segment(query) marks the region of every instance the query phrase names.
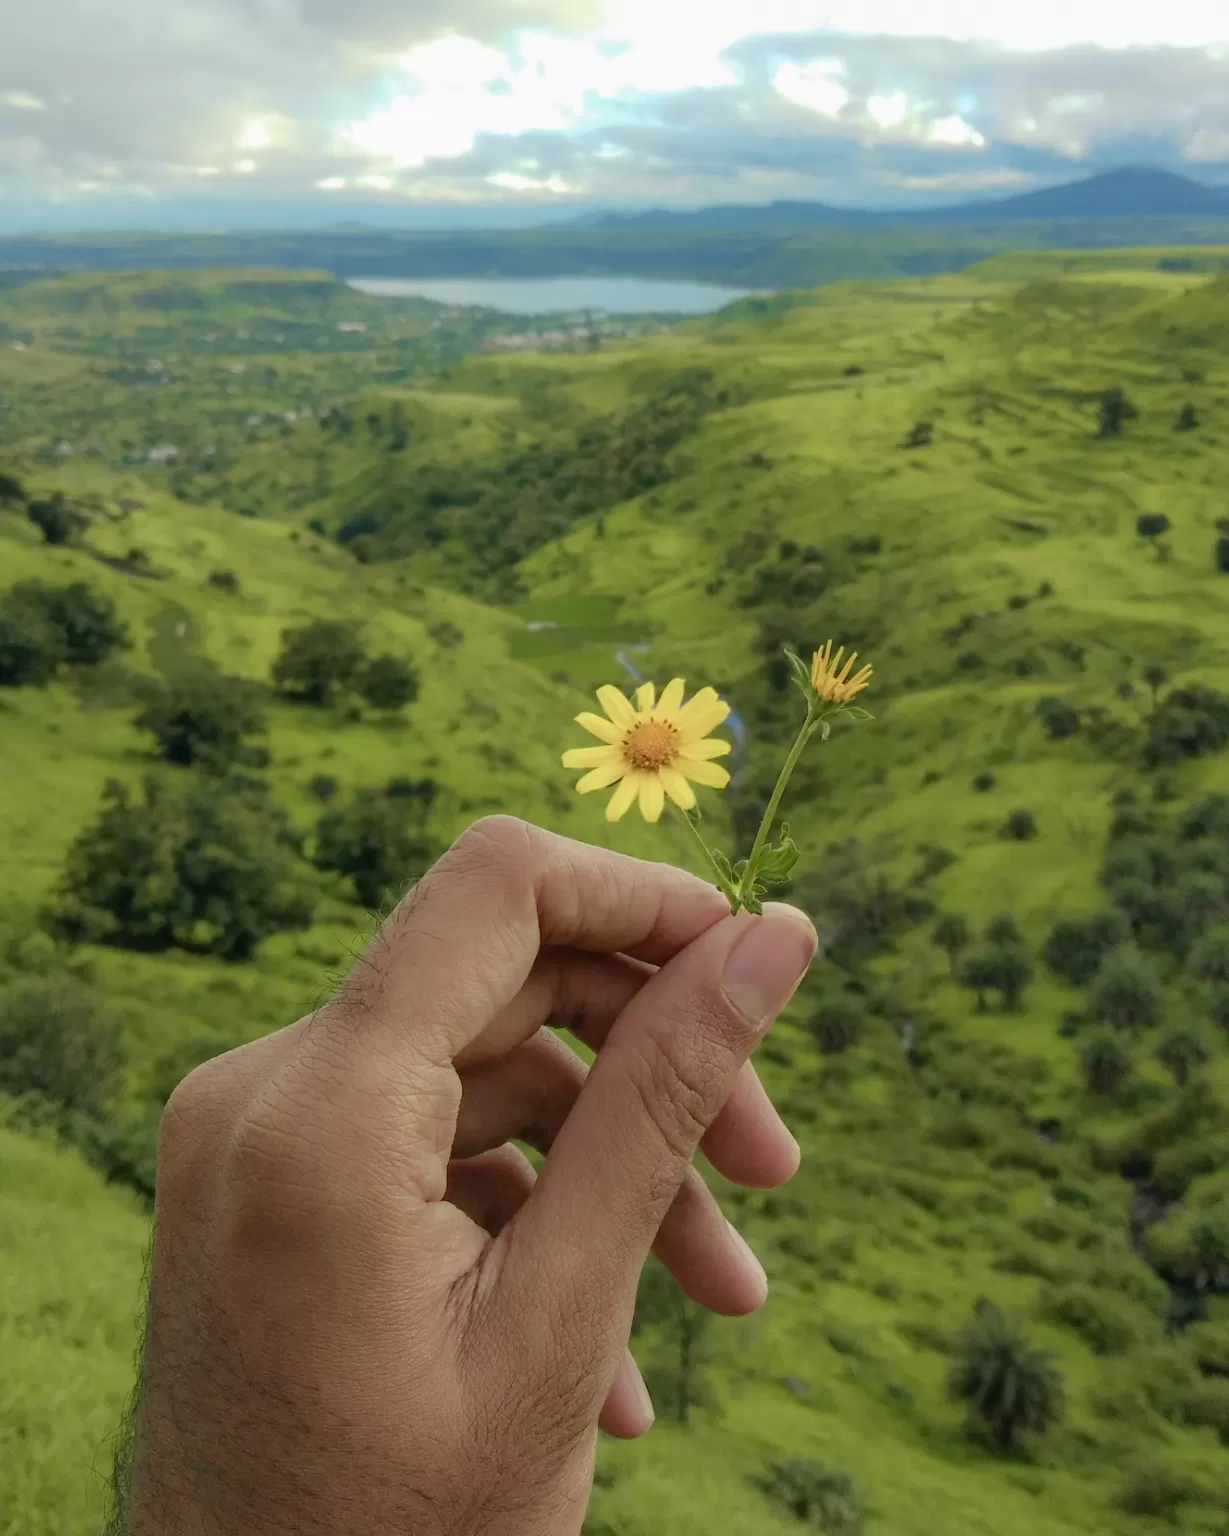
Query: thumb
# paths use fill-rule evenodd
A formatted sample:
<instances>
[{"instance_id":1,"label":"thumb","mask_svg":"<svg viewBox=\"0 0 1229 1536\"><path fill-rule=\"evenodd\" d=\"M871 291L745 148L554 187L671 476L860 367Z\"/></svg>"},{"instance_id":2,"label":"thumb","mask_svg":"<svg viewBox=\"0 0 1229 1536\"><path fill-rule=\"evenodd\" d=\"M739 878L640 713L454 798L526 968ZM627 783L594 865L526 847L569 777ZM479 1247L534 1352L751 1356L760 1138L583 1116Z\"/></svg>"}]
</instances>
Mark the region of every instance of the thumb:
<instances>
[{"instance_id":1,"label":"thumb","mask_svg":"<svg viewBox=\"0 0 1229 1536\"><path fill-rule=\"evenodd\" d=\"M818 951L817 935L807 916L794 908L770 903L762 917L725 918L692 943L647 982L618 1019L548 1157L530 1201L502 1236L501 1268L517 1294L525 1283L546 1303L542 1314L557 1324L570 1313L591 1336L608 1320L616 1331L623 1328L646 1257L704 1135L725 1104L750 1053L794 993Z\"/></svg>"}]
</instances>

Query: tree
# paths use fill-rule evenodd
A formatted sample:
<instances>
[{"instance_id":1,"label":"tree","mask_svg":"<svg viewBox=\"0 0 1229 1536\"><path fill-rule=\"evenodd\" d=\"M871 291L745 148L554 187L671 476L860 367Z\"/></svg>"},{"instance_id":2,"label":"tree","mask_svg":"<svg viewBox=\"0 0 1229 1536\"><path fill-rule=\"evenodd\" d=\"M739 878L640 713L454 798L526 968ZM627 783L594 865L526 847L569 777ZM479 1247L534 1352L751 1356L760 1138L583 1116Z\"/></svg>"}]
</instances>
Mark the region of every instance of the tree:
<instances>
[{"instance_id":1,"label":"tree","mask_svg":"<svg viewBox=\"0 0 1229 1536\"><path fill-rule=\"evenodd\" d=\"M1132 943L1117 947L1106 956L1093 982L1089 1000L1089 1010L1093 1017L1115 1028L1133 1032L1156 1026L1162 1022L1165 1005L1164 989L1155 968L1143 953Z\"/></svg>"},{"instance_id":2,"label":"tree","mask_svg":"<svg viewBox=\"0 0 1229 1536\"><path fill-rule=\"evenodd\" d=\"M644 1370L644 1378L656 1407L668 1418L682 1425L690 1425L695 1410L716 1408L716 1398L709 1374L713 1359L712 1312L687 1297L661 1263L652 1257L645 1266L638 1291L632 1330L633 1337L641 1337L651 1330L657 1347L651 1351L651 1360Z\"/></svg>"},{"instance_id":3,"label":"tree","mask_svg":"<svg viewBox=\"0 0 1229 1536\"><path fill-rule=\"evenodd\" d=\"M1151 543L1155 554L1160 555L1159 539L1169 531L1172 525L1169 518L1164 514L1143 514L1137 520L1137 535Z\"/></svg>"},{"instance_id":4,"label":"tree","mask_svg":"<svg viewBox=\"0 0 1229 1536\"><path fill-rule=\"evenodd\" d=\"M1229 745L1229 697L1205 685L1192 685L1169 694L1149 719L1144 754L1145 765L1150 768L1174 765L1185 760L1210 755Z\"/></svg>"},{"instance_id":5,"label":"tree","mask_svg":"<svg viewBox=\"0 0 1229 1536\"><path fill-rule=\"evenodd\" d=\"M806 1526L819 1531L825 1536L861 1536L864 1528L860 1500L851 1478L846 1474L809 1459L795 1458L786 1461L770 1463L766 1474L754 1479L762 1491Z\"/></svg>"},{"instance_id":6,"label":"tree","mask_svg":"<svg viewBox=\"0 0 1229 1536\"><path fill-rule=\"evenodd\" d=\"M822 1055L839 1055L862 1039L865 1022L865 1009L851 996L837 995L820 1003L810 1017L809 1026Z\"/></svg>"},{"instance_id":7,"label":"tree","mask_svg":"<svg viewBox=\"0 0 1229 1536\"><path fill-rule=\"evenodd\" d=\"M55 675L63 655L61 638L42 613L6 604L0 607L0 687L36 686L48 682Z\"/></svg>"},{"instance_id":8,"label":"tree","mask_svg":"<svg viewBox=\"0 0 1229 1536\"><path fill-rule=\"evenodd\" d=\"M420 679L417 670L405 661L390 655L384 655L371 659L358 677L358 691L371 707L387 713L398 711L416 700L420 690Z\"/></svg>"},{"instance_id":9,"label":"tree","mask_svg":"<svg viewBox=\"0 0 1229 1536\"><path fill-rule=\"evenodd\" d=\"M1154 711L1159 707L1160 697L1160 691L1170 682L1170 676L1166 668L1159 664L1152 664L1146 668L1143 675L1151 693L1152 707Z\"/></svg>"},{"instance_id":10,"label":"tree","mask_svg":"<svg viewBox=\"0 0 1229 1536\"><path fill-rule=\"evenodd\" d=\"M1209 1003L1209 1014L1216 1027L1222 1031L1229 1032L1229 986L1223 983L1214 987Z\"/></svg>"},{"instance_id":11,"label":"tree","mask_svg":"<svg viewBox=\"0 0 1229 1536\"><path fill-rule=\"evenodd\" d=\"M273 677L278 691L289 697L320 707L330 705L339 694L354 685L367 657L356 625L344 621L316 620L304 626L289 628L283 632L281 652L274 666Z\"/></svg>"},{"instance_id":12,"label":"tree","mask_svg":"<svg viewBox=\"0 0 1229 1536\"><path fill-rule=\"evenodd\" d=\"M81 581L61 586L30 580L15 584L6 596L6 606L12 604L43 615L60 637L62 660L73 665L98 665L130 645L127 627L119 618L113 600Z\"/></svg>"},{"instance_id":13,"label":"tree","mask_svg":"<svg viewBox=\"0 0 1229 1536\"><path fill-rule=\"evenodd\" d=\"M1078 711L1067 701L1057 696L1044 696L1036 702L1035 711L1051 740L1060 740L1077 733L1080 727L1080 716Z\"/></svg>"},{"instance_id":14,"label":"tree","mask_svg":"<svg viewBox=\"0 0 1229 1536\"><path fill-rule=\"evenodd\" d=\"M1139 418L1138 409L1125 393L1121 386L1113 386L1102 393L1099 400L1097 437L1104 438L1121 435L1125 422Z\"/></svg>"},{"instance_id":15,"label":"tree","mask_svg":"<svg viewBox=\"0 0 1229 1536\"><path fill-rule=\"evenodd\" d=\"M411 829L411 803L374 789L357 790L348 805L326 811L318 821L314 862L320 870L346 875L352 880L357 902L371 910L379 909L392 893L398 893L429 866L436 852L435 844L423 831L424 816L417 817L415 827Z\"/></svg>"},{"instance_id":16,"label":"tree","mask_svg":"<svg viewBox=\"0 0 1229 1536\"><path fill-rule=\"evenodd\" d=\"M4 472L0 472L0 504L23 502L27 501L27 494L23 485L16 477Z\"/></svg>"},{"instance_id":17,"label":"tree","mask_svg":"<svg viewBox=\"0 0 1229 1536\"><path fill-rule=\"evenodd\" d=\"M1026 809L1018 809L1009 816L1001 831L1001 836L1008 840L1019 841L1034 841L1039 835L1039 829L1033 811Z\"/></svg>"},{"instance_id":18,"label":"tree","mask_svg":"<svg viewBox=\"0 0 1229 1536\"><path fill-rule=\"evenodd\" d=\"M1001 914L990 921L984 934L988 943L995 946L1012 945L1022 945L1023 937L1014 918L1008 914Z\"/></svg>"},{"instance_id":19,"label":"tree","mask_svg":"<svg viewBox=\"0 0 1229 1536\"><path fill-rule=\"evenodd\" d=\"M993 1447L1003 1455L1014 1451L1028 1438L1043 1435L1062 1421L1065 1411L1065 1396L1061 1377L1050 1354L1035 1349L994 1304L981 1299L975 1306L972 1319L957 1337L948 1381L949 1395L967 1406L971 1431L987 1436Z\"/></svg>"},{"instance_id":20,"label":"tree","mask_svg":"<svg viewBox=\"0 0 1229 1536\"><path fill-rule=\"evenodd\" d=\"M1062 919L1057 922L1042 946L1041 957L1053 972L1073 985L1086 986L1094 979L1105 957L1113 949L1130 941L1131 934L1130 925L1119 911L1106 911L1085 919Z\"/></svg>"},{"instance_id":21,"label":"tree","mask_svg":"<svg viewBox=\"0 0 1229 1536\"><path fill-rule=\"evenodd\" d=\"M246 738L264 733L268 728L259 688L246 680L231 677L214 668L199 667L167 684L136 720L137 727L153 734L166 761L182 766L199 765L217 774L251 760Z\"/></svg>"},{"instance_id":22,"label":"tree","mask_svg":"<svg viewBox=\"0 0 1229 1536\"><path fill-rule=\"evenodd\" d=\"M1187 403L1181 409L1175 423L1175 431L1188 431L1196 429L1200 424L1199 414L1195 406L1191 403Z\"/></svg>"},{"instance_id":23,"label":"tree","mask_svg":"<svg viewBox=\"0 0 1229 1536\"><path fill-rule=\"evenodd\" d=\"M978 993L978 1011L985 1011L985 992L992 990L1000 992L1002 1011L1017 1012L1021 1007L1025 990L1033 978L1033 966L1026 952L1015 945L1000 945L982 951L970 957L965 963L960 973L961 984Z\"/></svg>"},{"instance_id":24,"label":"tree","mask_svg":"<svg viewBox=\"0 0 1229 1536\"><path fill-rule=\"evenodd\" d=\"M21 981L0 994L0 1091L13 1095L35 1093L65 1113L100 1117L119 1084L122 1061L119 1027L81 985L65 977Z\"/></svg>"},{"instance_id":25,"label":"tree","mask_svg":"<svg viewBox=\"0 0 1229 1536\"><path fill-rule=\"evenodd\" d=\"M967 918L960 914L945 914L939 920L932 933L932 943L948 955L950 973L956 976L959 959L971 941L971 934Z\"/></svg>"},{"instance_id":26,"label":"tree","mask_svg":"<svg viewBox=\"0 0 1229 1536\"><path fill-rule=\"evenodd\" d=\"M88 520L68 507L62 495L57 493L53 498L30 501L27 506L28 519L39 528L47 545L62 546L74 543L88 524Z\"/></svg>"},{"instance_id":27,"label":"tree","mask_svg":"<svg viewBox=\"0 0 1229 1536\"><path fill-rule=\"evenodd\" d=\"M1189 969L1200 980L1220 985L1229 984L1229 926L1221 925L1206 932L1194 946L1189 959Z\"/></svg>"},{"instance_id":28,"label":"tree","mask_svg":"<svg viewBox=\"0 0 1229 1536\"><path fill-rule=\"evenodd\" d=\"M1192 1074L1208 1064L1212 1058L1212 1053L1207 1041L1201 1033L1191 1027L1177 1027L1169 1032L1159 1044L1156 1050L1157 1059L1171 1072L1179 1089L1186 1086Z\"/></svg>"},{"instance_id":29,"label":"tree","mask_svg":"<svg viewBox=\"0 0 1229 1536\"><path fill-rule=\"evenodd\" d=\"M1129 1048L1114 1034L1102 1033L1089 1038L1080 1054L1080 1062L1087 1088L1091 1093L1111 1094L1130 1076L1134 1068L1134 1060Z\"/></svg>"},{"instance_id":30,"label":"tree","mask_svg":"<svg viewBox=\"0 0 1229 1536\"><path fill-rule=\"evenodd\" d=\"M277 930L308 927L314 903L298 879L295 861L299 843L283 811L270 799L264 786L249 780L195 779L177 783L153 775L145 777L139 802L126 785L113 780L105 786L100 816L71 845L55 903L46 916L51 933L72 943L95 942L154 952L177 947L236 961L249 960L265 937Z\"/></svg>"}]
</instances>

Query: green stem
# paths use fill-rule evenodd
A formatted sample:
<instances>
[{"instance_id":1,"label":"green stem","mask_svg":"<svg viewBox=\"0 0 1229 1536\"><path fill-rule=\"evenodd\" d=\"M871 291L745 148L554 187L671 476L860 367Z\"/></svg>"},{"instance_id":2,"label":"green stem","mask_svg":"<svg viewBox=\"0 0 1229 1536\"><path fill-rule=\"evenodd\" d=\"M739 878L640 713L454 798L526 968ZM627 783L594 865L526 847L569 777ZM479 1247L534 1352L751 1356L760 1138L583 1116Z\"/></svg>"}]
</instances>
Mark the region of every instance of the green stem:
<instances>
[{"instance_id":1,"label":"green stem","mask_svg":"<svg viewBox=\"0 0 1229 1536\"><path fill-rule=\"evenodd\" d=\"M760 825L737 895L741 904L744 893L751 889L755 876L759 860L774 822L787 785L809 741L821 722L821 718L814 710L810 710L806 720L797 737L782 769Z\"/></svg>"},{"instance_id":2,"label":"green stem","mask_svg":"<svg viewBox=\"0 0 1229 1536\"><path fill-rule=\"evenodd\" d=\"M707 862L716 880L718 887L731 902L732 910L736 911L739 900L739 893L727 881L715 857L705 842L696 825L687 813L678 808L674 807L677 816L687 828L689 834Z\"/></svg>"}]
</instances>

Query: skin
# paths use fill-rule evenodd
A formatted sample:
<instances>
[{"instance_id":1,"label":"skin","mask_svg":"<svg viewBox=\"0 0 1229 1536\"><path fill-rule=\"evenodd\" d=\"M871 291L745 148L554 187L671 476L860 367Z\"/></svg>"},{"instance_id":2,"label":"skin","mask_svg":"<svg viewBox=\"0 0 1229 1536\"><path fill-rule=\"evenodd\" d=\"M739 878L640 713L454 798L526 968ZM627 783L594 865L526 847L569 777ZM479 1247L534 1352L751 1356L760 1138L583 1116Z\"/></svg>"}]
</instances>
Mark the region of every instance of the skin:
<instances>
[{"instance_id":1,"label":"skin","mask_svg":"<svg viewBox=\"0 0 1229 1536\"><path fill-rule=\"evenodd\" d=\"M807 918L786 906L731 918L726 900L694 876L568 841L506 817L475 823L389 918L333 1002L294 1025L197 1068L173 1094L162 1125L144 1365L118 1484L125 1505L116 1528L133 1536L312 1536L340 1532L429 1536L578 1536L591 1488L598 1430L633 1439L652 1424L652 1409L627 1347L639 1274L652 1248L692 1298L721 1314L750 1314L767 1296L763 1272L691 1165L698 1149L730 1180L774 1188L797 1171L798 1152L747 1060L813 960L818 941ZM548 1026L565 1027L599 1052L589 1071ZM512 1138L548 1153L538 1177Z\"/></svg>"}]
</instances>

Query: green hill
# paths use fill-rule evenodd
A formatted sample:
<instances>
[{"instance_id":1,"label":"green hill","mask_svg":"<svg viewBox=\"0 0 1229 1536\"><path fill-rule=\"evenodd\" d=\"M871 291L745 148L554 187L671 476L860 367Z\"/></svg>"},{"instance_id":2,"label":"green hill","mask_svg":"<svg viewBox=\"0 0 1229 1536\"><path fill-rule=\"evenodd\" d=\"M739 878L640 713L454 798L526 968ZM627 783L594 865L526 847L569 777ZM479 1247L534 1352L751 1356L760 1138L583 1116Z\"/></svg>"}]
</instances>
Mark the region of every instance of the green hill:
<instances>
[{"instance_id":1,"label":"green hill","mask_svg":"<svg viewBox=\"0 0 1229 1536\"><path fill-rule=\"evenodd\" d=\"M343 789L428 774L444 785L429 827L441 839L494 806L647 856L690 862L674 830L607 824L556 767L587 689L632 667L725 689L749 734L745 761L713 824L746 840L792 727L778 647L837 637L874 661L873 722L814 750L788 806L805 859L792 897L817 916L829 956L762 1055L763 1072L804 1146L803 1173L782 1193L722 1192L769 1269L774 1294L759 1320L712 1326L710 1379L721 1410L604 1452L591 1529L621 1536L766 1535L800 1528L756 1483L771 1461L806 1457L850 1474L871 1536L1101 1536L1229 1529L1229 1217L1221 1170L1229 1150L1222 927L1228 915L1229 705L1229 574L1216 565L1229 445L1226 279L1158 267L1156 252L1064 269L1061 255L998 259L954 277L783 294L590 356L467 357L438 383L370 385L331 422L243 446L225 468L166 489L80 460L57 466L15 453L7 467L32 498L59 489L89 523L78 548L46 548L19 501L0 511L0 564L13 578L84 579L114 597L138 644L118 662L0 694L3 765L8 977L64 965L34 921L108 776L135 780L151 763L133 718L143 679L183 675L201 655L266 684L284 626L320 616L363 619L371 648L413 658L424 685L402 722L271 700L267 780L311 845L313 775L333 774ZM86 946L72 962L124 1022L129 1103L148 1106L167 1050L271 1029L307 1010L367 923L342 880L317 874L315 926L269 939L250 964ZM1026 1454L1002 1457L970 1439L945 1389L953 1335L986 1296L1054 1356L1066 1384L1066 1420ZM1135 1072L1110 1092L1087 1087L1082 1053L1123 1012L1122 989L1086 981L1096 936L1046 944L1057 922L1102 913L1139 943L1166 1022L1116 1034ZM84 1195L130 1264L90 1270L88 1232L62 1262L108 1288L108 1316L128 1318L139 1277L139 1222L72 1159L38 1148L40 1186L12 1193L26 1225ZM1033 972L1017 1011L998 1006L999 982L958 986L930 933L942 912L966 917L976 958L992 920L1010 917ZM77 1496L84 1448L49 1436L38 1503L0 1455L0 1508L33 1506L45 1530L89 1530ZM129 1333L102 1344L88 1419L79 1375L49 1324L38 1370L80 1399L84 1438L120 1398ZM35 1241L6 1256L26 1292L41 1288ZM1176 1028L1195 1032L1200 1051L1162 1065L1155 1049ZM670 1338L659 1327L640 1341L657 1372L670 1365ZM1097 435L1116 387L1137 412ZM0 1446L29 1421L0 1397ZM259 494L263 517L238 517L219 506ZM209 584L220 568L238 573L238 593ZM1171 526L1141 537L1138 519L1163 514Z\"/></svg>"}]
</instances>

